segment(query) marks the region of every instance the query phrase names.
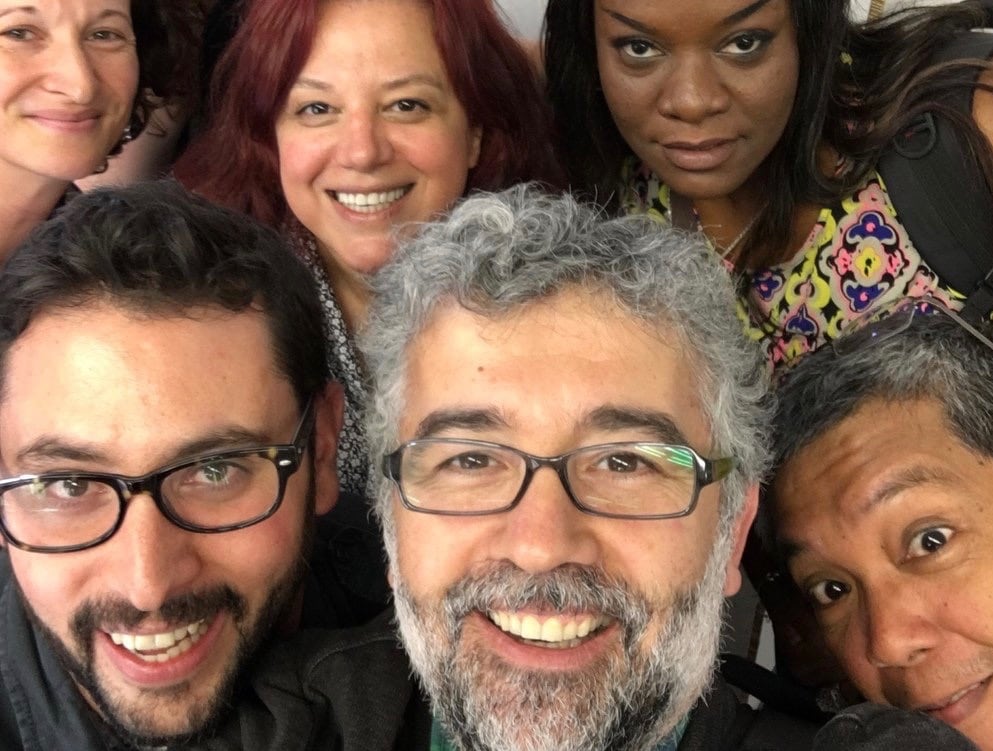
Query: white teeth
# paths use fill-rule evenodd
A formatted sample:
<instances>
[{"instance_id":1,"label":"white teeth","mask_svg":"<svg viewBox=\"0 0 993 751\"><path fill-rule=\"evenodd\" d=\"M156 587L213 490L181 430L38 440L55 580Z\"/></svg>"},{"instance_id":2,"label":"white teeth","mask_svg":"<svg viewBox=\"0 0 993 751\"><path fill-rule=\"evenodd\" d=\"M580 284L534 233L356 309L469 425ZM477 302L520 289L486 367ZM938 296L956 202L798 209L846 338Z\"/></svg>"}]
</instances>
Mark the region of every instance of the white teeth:
<instances>
[{"instance_id":1,"label":"white teeth","mask_svg":"<svg viewBox=\"0 0 993 751\"><path fill-rule=\"evenodd\" d=\"M563 641L562 635L564 628L557 618L549 618L542 626L539 638L543 641L550 642L558 642Z\"/></svg>"},{"instance_id":2,"label":"white teeth","mask_svg":"<svg viewBox=\"0 0 993 751\"><path fill-rule=\"evenodd\" d=\"M984 681L980 681L958 691L949 699L941 704L937 705L932 705L925 708L925 711L936 711L950 706L958 701L967 694L981 685Z\"/></svg>"},{"instance_id":3,"label":"white teeth","mask_svg":"<svg viewBox=\"0 0 993 751\"><path fill-rule=\"evenodd\" d=\"M542 636L542 627L538 620L533 616L528 615L523 618L521 622L521 629L519 635L523 638L531 640L540 640Z\"/></svg>"},{"instance_id":4,"label":"white teeth","mask_svg":"<svg viewBox=\"0 0 993 751\"><path fill-rule=\"evenodd\" d=\"M123 647L147 662L164 662L185 652L197 642L207 630L207 623L202 620L170 630L153 634L134 634L110 631L109 635L113 643Z\"/></svg>"},{"instance_id":5,"label":"white teeth","mask_svg":"<svg viewBox=\"0 0 993 751\"><path fill-rule=\"evenodd\" d=\"M598 630L608 622L607 617L590 615L566 617L553 616L541 621L535 616L530 614L520 615L513 612L499 611L488 612L489 619L502 630L513 635L529 641L541 642L550 647L567 647L576 646L581 639Z\"/></svg>"},{"instance_id":6,"label":"white teeth","mask_svg":"<svg viewBox=\"0 0 993 751\"><path fill-rule=\"evenodd\" d=\"M333 197L348 208L361 213L373 213L384 209L404 196L411 187L407 186L382 192L360 193L332 192Z\"/></svg>"}]
</instances>

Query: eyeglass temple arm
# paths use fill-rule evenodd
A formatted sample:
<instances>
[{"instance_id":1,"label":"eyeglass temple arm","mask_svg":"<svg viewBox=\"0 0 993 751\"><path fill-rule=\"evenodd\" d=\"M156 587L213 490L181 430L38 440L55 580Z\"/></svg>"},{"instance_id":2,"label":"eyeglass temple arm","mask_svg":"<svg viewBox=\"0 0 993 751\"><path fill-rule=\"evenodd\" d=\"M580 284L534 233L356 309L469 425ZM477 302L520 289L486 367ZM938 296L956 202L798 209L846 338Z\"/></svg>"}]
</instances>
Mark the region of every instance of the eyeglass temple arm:
<instances>
[{"instance_id":1,"label":"eyeglass temple arm","mask_svg":"<svg viewBox=\"0 0 993 751\"><path fill-rule=\"evenodd\" d=\"M729 474L736 464L735 459L731 458L719 458L721 459L705 460L701 481L702 486L708 485L723 479Z\"/></svg>"}]
</instances>

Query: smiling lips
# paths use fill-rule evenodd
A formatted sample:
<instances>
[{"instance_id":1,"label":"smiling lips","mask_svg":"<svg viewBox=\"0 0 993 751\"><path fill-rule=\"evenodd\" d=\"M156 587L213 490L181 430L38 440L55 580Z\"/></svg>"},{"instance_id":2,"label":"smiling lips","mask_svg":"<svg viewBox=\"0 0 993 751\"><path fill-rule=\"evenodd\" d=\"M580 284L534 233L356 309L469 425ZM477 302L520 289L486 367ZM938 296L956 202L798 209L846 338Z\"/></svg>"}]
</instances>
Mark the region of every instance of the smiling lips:
<instances>
[{"instance_id":1,"label":"smiling lips","mask_svg":"<svg viewBox=\"0 0 993 751\"><path fill-rule=\"evenodd\" d=\"M406 195L412 189L412 184L401 187L379 192L358 192L328 191L332 198L340 203L348 209L360 213L376 213L387 209Z\"/></svg>"},{"instance_id":2,"label":"smiling lips","mask_svg":"<svg viewBox=\"0 0 993 751\"><path fill-rule=\"evenodd\" d=\"M923 711L944 722L954 725L966 718L975 710L983 696L984 690L990 681L988 677L961 689L942 701L929 705L917 707L918 711Z\"/></svg>"},{"instance_id":3,"label":"smiling lips","mask_svg":"<svg viewBox=\"0 0 993 751\"><path fill-rule=\"evenodd\" d=\"M80 110L71 110L55 109L53 110L38 110L28 113L28 117L47 127L64 131L78 131L90 129L100 118L100 113L92 109Z\"/></svg>"},{"instance_id":4,"label":"smiling lips","mask_svg":"<svg viewBox=\"0 0 993 751\"><path fill-rule=\"evenodd\" d=\"M532 614L522 614L511 611L490 611L487 616L491 622L507 633L536 646L563 649L579 646L587 638L597 633L605 626L609 624L610 619L602 615L580 614L568 616L553 616L541 619Z\"/></svg>"},{"instance_id":5,"label":"smiling lips","mask_svg":"<svg viewBox=\"0 0 993 751\"><path fill-rule=\"evenodd\" d=\"M134 634L123 632L107 632L113 643L122 647L146 662L165 662L187 652L206 633L208 626L205 620L201 620L167 631L151 634Z\"/></svg>"}]
</instances>

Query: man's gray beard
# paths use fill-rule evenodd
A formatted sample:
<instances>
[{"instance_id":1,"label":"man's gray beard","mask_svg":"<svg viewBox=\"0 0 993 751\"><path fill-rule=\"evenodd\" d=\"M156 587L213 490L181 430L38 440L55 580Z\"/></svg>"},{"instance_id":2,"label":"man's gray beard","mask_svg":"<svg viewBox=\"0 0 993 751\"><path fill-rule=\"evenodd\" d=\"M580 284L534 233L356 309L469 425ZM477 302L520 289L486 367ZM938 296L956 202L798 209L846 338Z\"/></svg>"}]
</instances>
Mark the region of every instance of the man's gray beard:
<instances>
[{"instance_id":1,"label":"man's gray beard","mask_svg":"<svg viewBox=\"0 0 993 751\"><path fill-rule=\"evenodd\" d=\"M508 562L496 565L479 576L461 580L448 591L441 606L414 600L390 556L400 634L413 664L432 700L433 711L461 751L646 751L661 743L709 687L719 649L723 610L724 573L731 546L730 533L720 533L701 580L689 589L675 593L665 602L651 602L595 569L569 564L543 575L528 575ZM580 673L530 671L512 667L488 650L471 654L460 646L463 619L470 613L497 610L521 610L528 606L562 611L604 613L616 619L621 627L623 650L613 651ZM653 619L663 624L651 645L640 643Z\"/></svg>"}]
</instances>

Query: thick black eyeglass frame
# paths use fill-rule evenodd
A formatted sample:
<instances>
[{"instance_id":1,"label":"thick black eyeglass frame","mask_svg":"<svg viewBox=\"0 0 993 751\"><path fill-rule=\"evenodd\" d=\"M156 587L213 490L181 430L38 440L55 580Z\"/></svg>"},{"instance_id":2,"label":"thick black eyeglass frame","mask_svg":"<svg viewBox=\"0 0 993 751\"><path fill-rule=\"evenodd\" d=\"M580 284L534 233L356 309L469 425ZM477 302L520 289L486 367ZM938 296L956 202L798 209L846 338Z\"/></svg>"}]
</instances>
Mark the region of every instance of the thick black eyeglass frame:
<instances>
[{"instance_id":1,"label":"thick black eyeglass frame","mask_svg":"<svg viewBox=\"0 0 993 751\"><path fill-rule=\"evenodd\" d=\"M22 550L41 553L60 553L75 552L97 546L112 537L121 527L130 501L137 495L147 493L165 518L183 530L205 534L216 534L247 528L263 521L273 515L281 506L288 480L299 468L314 428L314 401L311 397L307 402L290 444L277 444L203 454L173 463L142 476L127 476L108 473L61 471L21 476L0 480L0 506L3 492L38 482L53 482L63 480L79 480L100 482L114 488L117 493L119 506L116 523L98 538L81 544L60 546L37 546L23 543L11 534L0 509L0 530L8 543ZM220 527L203 527L186 521L176 514L161 494L162 485L167 476L184 468L230 458L254 455L270 459L276 468L279 484L276 498L267 510L246 521Z\"/></svg>"},{"instance_id":2,"label":"thick black eyeglass frame","mask_svg":"<svg viewBox=\"0 0 993 751\"><path fill-rule=\"evenodd\" d=\"M707 459L688 446L647 441L630 441L584 446L554 457L543 457L534 455L504 444L468 439L427 438L408 441L389 454L383 456L381 468L384 475L397 486L403 506L414 512L446 516L482 516L508 512L517 506L523 498L537 470L546 466L555 470L572 504L583 513L608 518L644 520L655 520L685 517L694 511L702 488L724 479L736 465L734 458ZM695 474L694 492L687 507L682 511L665 514L621 514L604 512L590 508L577 498L569 482L567 472L567 462L574 454L592 449L604 449L633 445L656 445L684 450L693 457ZM502 507L480 511L450 511L422 508L411 503L404 492L401 474L403 452L410 447L426 443L453 443L505 450L517 455L525 460L525 471L520 490L511 502Z\"/></svg>"}]
</instances>

